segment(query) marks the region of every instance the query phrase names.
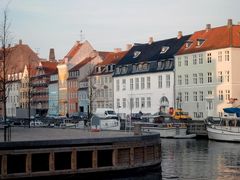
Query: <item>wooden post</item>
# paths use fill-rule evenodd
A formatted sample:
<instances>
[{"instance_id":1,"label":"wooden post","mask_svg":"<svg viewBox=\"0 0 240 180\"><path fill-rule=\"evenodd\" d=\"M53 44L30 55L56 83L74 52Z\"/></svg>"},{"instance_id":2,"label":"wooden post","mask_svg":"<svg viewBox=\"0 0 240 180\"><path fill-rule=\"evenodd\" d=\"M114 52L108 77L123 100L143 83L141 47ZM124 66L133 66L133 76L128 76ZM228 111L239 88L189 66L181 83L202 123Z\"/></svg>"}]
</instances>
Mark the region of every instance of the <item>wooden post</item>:
<instances>
[{"instance_id":1,"label":"wooden post","mask_svg":"<svg viewBox=\"0 0 240 180\"><path fill-rule=\"evenodd\" d=\"M27 153L26 156L26 174L31 174L32 170L32 154L31 153Z\"/></svg>"},{"instance_id":2,"label":"wooden post","mask_svg":"<svg viewBox=\"0 0 240 180\"><path fill-rule=\"evenodd\" d=\"M49 155L49 170L50 172L54 172L55 170L55 161L54 152L50 152Z\"/></svg>"},{"instance_id":3,"label":"wooden post","mask_svg":"<svg viewBox=\"0 0 240 180\"><path fill-rule=\"evenodd\" d=\"M113 149L112 158L112 162L113 166L117 166L118 164L118 149Z\"/></svg>"},{"instance_id":4,"label":"wooden post","mask_svg":"<svg viewBox=\"0 0 240 180\"><path fill-rule=\"evenodd\" d=\"M97 164L98 156L97 150L93 150L92 155L92 168L97 168Z\"/></svg>"},{"instance_id":5,"label":"wooden post","mask_svg":"<svg viewBox=\"0 0 240 180\"><path fill-rule=\"evenodd\" d=\"M2 177L8 176L7 175L7 155L2 155L2 160L1 164L2 168L1 171Z\"/></svg>"},{"instance_id":6,"label":"wooden post","mask_svg":"<svg viewBox=\"0 0 240 180\"><path fill-rule=\"evenodd\" d=\"M134 147L131 147L130 150L130 165L133 166L134 166Z\"/></svg>"},{"instance_id":7,"label":"wooden post","mask_svg":"<svg viewBox=\"0 0 240 180\"><path fill-rule=\"evenodd\" d=\"M76 148L74 148L72 149L71 160L71 167L72 171L76 171L77 169L77 153Z\"/></svg>"}]
</instances>

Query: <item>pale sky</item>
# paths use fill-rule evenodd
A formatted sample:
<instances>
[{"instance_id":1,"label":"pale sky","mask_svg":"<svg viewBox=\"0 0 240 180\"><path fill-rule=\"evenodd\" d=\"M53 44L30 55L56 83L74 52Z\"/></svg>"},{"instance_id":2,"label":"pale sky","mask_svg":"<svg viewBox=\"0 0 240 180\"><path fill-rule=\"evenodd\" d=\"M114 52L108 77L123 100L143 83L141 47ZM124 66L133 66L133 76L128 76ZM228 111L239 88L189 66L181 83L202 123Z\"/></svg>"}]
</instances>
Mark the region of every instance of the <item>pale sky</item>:
<instances>
[{"instance_id":1,"label":"pale sky","mask_svg":"<svg viewBox=\"0 0 240 180\"><path fill-rule=\"evenodd\" d=\"M11 0L8 9L8 14L11 25L10 30L15 42L21 39L43 58L48 58L50 48L55 48L56 59L62 59L67 53L77 40L81 40L80 32L82 29L82 36L84 40L88 40L96 50L107 51L113 51L114 48L126 49L126 44L143 43L147 42L151 35L155 41L176 37L178 31L183 31L183 35L191 34L194 32L205 28L206 24L210 23L212 27L221 26L226 24L228 19L232 19L234 24L240 22L240 0ZM9 0L0 0L0 17L1 23L3 18L3 10Z\"/></svg>"}]
</instances>

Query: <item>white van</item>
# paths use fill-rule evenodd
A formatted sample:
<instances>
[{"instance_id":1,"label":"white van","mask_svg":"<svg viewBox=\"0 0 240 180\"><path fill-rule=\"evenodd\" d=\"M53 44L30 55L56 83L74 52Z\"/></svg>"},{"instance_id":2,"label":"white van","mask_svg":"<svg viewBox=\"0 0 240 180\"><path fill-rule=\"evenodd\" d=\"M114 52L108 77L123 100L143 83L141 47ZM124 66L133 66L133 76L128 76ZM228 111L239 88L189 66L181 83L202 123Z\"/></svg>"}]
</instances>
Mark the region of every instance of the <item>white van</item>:
<instances>
[{"instance_id":1,"label":"white van","mask_svg":"<svg viewBox=\"0 0 240 180\"><path fill-rule=\"evenodd\" d=\"M94 114L99 117L102 118L112 119L110 118L114 119L118 119L118 117L114 110L110 108L97 108L95 113Z\"/></svg>"}]
</instances>

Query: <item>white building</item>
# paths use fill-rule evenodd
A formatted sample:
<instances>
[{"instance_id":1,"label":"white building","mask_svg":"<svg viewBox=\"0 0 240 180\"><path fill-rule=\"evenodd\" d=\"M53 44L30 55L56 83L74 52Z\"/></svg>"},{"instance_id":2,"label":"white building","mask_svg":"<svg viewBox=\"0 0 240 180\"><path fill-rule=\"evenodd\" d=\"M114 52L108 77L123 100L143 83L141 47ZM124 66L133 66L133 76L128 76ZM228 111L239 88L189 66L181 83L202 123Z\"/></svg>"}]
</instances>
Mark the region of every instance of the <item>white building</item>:
<instances>
[{"instance_id":1,"label":"white building","mask_svg":"<svg viewBox=\"0 0 240 180\"><path fill-rule=\"evenodd\" d=\"M193 117L193 119L197 119L201 120L209 116L223 116L223 108L235 106L237 102L236 99L240 99L240 78L239 74L240 60L240 25L233 25L232 20L228 20L228 24L225 26L213 28L208 24L205 29L194 33L180 50L178 54L175 57L175 68L176 86L175 95L179 105Z\"/></svg>"},{"instance_id":2,"label":"white building","mask_svg":"<svg viewBox=\"0 0 240 180\"><path fill-rule=\"evenodd\" d=\"M151 37L148 44L140 44L134 45L126 55L122 59L117 65L114 74L114 108L124 119L128 115L141 112L144 113L150 113L152 114L161 111L168 112L169 108L174 106L174 56L185 42L190 36L182 36L181 31L176 39L175 38L154 42Z\"/></svg>"}]
</instances>

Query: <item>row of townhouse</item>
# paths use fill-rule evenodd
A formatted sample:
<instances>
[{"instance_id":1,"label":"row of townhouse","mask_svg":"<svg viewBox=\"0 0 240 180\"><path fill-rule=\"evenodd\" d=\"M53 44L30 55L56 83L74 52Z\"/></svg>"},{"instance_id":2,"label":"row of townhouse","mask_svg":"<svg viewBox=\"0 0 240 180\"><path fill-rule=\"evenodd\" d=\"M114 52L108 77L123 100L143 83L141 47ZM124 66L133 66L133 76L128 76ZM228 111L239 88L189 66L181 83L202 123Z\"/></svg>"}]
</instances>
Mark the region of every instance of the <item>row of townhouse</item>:
<instances>
[{"instance_id":1,"label":"row of townhouse","mask_svg":"<svg viewBox=\"0 0 240 180\"><path fill-rule=\"evenodd\" d=\"M223 116L223 108L233 106L237 106L237 101L240 97L240 78L239 74L240 60L240 25L233 25L231 19L229 19L226 26L212 28L209 23L204 30L197 31L188 36L182 36L180 31L177 38L175 38L154 42L151 40L146 44L136 44L117 65L114 74L114 108L124 117L129 114L141 112L146 113L154 113L160 111L168 112L169 108L182 108L190 114L195 119L203 119L209 116Z\"/></svg>"},{"instance_id":2,"label":"row of townhouse","mask_svg":"<svg viewBox=\"0 0 240 180\"><path fill-rule=\"evenodd\" d=\"M190 114L195 119L203 119L208 116L222 116L223 108L225 107L236 106L240 95L240 78L238 71L240 60L240 24L236 25L232 24L232 20L228 20L227 25L213 28L208 23L205 29L197 31L190 35L183 36L181 31L179 31L177 37L154 42L152 38L145 44L135 44L132 47L128 45L127 51L122 51L116 48L114 52L106 52L96 51L88 41L81 42L77 41L64 58L63 60L57 62L51 51L50 56L48 61L44 61L37 57L28 59L22 69L19 81L10 81L12 85L16 82L22 83L10 87L11 94L8 98L8 116L16 114L16 107L27 108L30 100L31 108L35 109L38 114L43 115L74 115L80 112L93 112L98 108L113 108L125 119L129 114L141 112L146 113L154 113L160 111L168 112L170 108L182 108ZM11 78L18 76L11 74ZM30 99L29 96L29 90L31 90Z\"/></svg>"}]
</instances>

